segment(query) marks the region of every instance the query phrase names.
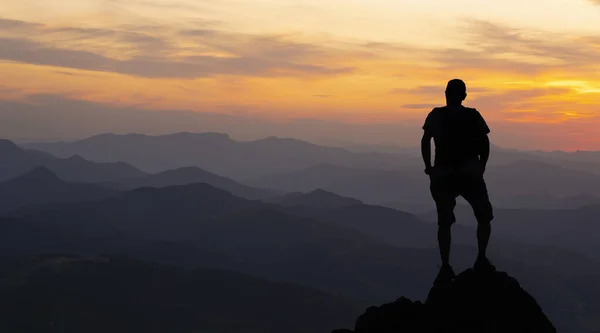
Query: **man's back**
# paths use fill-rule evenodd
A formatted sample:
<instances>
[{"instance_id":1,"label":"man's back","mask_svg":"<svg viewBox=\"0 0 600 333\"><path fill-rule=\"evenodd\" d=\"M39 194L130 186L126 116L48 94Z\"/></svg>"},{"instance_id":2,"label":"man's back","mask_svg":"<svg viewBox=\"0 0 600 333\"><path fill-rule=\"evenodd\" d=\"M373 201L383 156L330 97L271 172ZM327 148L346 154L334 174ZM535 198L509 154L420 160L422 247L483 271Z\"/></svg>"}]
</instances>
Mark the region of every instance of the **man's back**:
<instances>
[{"instance_id":1,"label":"man's back","mask_svg":"<svg viewBox=\"0 0 600 333\"><path fill-rule=\"evenodd\" d=\"M434 108L429 114L423 127L424 130L429 132L434 139L435 147L435 158L434 165L437 167L450 167L454 168L459 167L478 158L479 154L480 142L481 137L487 135L490 131L485 121L479 112L475 109L462 106L453 107L451 106Z\"/></svg>"}]
</instances>

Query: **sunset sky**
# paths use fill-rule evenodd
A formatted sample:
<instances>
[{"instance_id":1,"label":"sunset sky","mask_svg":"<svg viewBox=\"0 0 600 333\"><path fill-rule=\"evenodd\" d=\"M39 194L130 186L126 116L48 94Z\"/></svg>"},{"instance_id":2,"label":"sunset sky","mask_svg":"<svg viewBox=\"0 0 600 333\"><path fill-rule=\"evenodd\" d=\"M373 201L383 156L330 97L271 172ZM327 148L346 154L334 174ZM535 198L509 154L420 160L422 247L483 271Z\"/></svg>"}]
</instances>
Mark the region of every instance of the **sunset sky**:
<instances>
[{"instance_id":1,"label":"sunset sky","mask_svg":"<svg viewBox=\"0 0 600 333\"><path fill-rule=\"evenodd\" d=\"M481 111L492 129L492 138L498 145L529 149L600 150L600 0L294 0L4 0L0 6L0 100L11 103L2 105L33 104L42 109L45 95L74 103L91 102L125 110L189 110L197 112L238 114L266 121L319 120L351 125L373 125L373 142L391 140L377 137L376 124L395 124L419 128L432 106L444 104L443 91L447 80L457 77L466 80L469 95L466 104Z\"/></svg>"}]
</instances>

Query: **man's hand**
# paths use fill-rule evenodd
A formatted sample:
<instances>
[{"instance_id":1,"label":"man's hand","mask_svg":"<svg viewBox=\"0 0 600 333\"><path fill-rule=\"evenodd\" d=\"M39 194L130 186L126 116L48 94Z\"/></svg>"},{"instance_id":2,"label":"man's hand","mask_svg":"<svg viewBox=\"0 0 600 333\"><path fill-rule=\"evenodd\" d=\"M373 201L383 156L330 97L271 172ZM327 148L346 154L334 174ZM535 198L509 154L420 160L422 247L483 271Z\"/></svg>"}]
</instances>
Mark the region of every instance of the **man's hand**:
<instances>
[{"instance_id":1,"label":"man's hand","mask_svg":"<svg viewBox=\"0 0 600 333\"><path fill-rule=\"evenodd\" d=\"M479 162L480 162L479 164L482 177L485 174L486 170L486 164L488 164L484 161L480 160Z\"/></svg>"},{"instance_id":2,"label":"man's hand","mask_svg":"<svg viewBox=\"0 0 600 333\"><path fill-rule=\"evenodd\" d=\"M426 167L424 171L426 175L431 175L433 171L433 168L431 167Z\"/></svg>"}]
</instances>

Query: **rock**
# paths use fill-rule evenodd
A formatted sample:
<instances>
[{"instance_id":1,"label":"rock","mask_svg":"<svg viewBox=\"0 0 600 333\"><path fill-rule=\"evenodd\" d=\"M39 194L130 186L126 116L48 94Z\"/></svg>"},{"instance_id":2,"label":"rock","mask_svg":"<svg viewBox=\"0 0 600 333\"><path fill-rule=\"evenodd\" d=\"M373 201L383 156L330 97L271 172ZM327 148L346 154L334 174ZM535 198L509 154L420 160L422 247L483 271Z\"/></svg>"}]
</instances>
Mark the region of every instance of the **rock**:
<instances>
[{"instance_id":1,"label":"rock","mask_svg":"<svg viewBox=\"0 0 600 333\"><path fill-rule=\"evenodd\" d=\"M425 303L411 301L405 298L400 298L395 302L376 307L371 307L356 320L355 333L452 333L456 332L467 333L483 332L506 333L530 332L541 333L556 333L555 329L533 297L521 288L517 280L503 272L483 273L468 270L458 275L452 283L444 286L433 286Z\"/></svg>"}]
</instances>

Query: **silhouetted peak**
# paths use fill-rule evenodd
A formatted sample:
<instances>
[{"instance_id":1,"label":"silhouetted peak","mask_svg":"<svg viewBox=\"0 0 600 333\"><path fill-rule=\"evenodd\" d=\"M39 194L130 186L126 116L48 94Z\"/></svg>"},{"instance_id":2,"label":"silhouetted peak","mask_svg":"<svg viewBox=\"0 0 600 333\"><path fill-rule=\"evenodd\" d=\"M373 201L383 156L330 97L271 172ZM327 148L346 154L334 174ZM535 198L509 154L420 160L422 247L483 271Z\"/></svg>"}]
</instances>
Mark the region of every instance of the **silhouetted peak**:
<instances>
[{"instance_id":1,"label":"silhouetted peak","mask_svg":"<svg viewBox=\"0 0 600 333\"><path fill-rule=\"evenodd\" d=\"M78 162L88 162L84 158L79 155L75 154L68 158L69 161Z\"/></svg>"},{"instance_id":2,"label":"silhouetted peak","mask_svg":"<svg viewBox=\"0 0 600 333\"><path fill-rule=\"evenodd\" d=\"M119 137L119 135L112 133L103 133L95 135L76 141L76 142L83 143L100 142L114 139ZM63 144L67 143L71 143L72 142L67 142L61 141L57 143L63 143Z\"/></svg>"},{"instance_id":3,"label":"silhouetted peak","mask_svg":"<svg viewBox=\"0 0 600 333\"><path fill-rule=\"evenodd\" d=\"M198 200L209 198L212 200L219 198L233 198L234 196L228 192L217 188L205 183L193 183L195 184L183 185L178 185L159 188L147 186L135 189L124 194L126 196L148 196L158 198L163 198L171 200L178 197L191 198Z\"/></svg>"},{"instance_id":4,"label":"silhouetted peak","mask_svg":"<svg viewBox=\"0 0 600 333\"><path fill-rule=\"evenodd\" d=\"M305 195L305 198L316 200L335 201L348 205L357 204L362 204L362 201L352 198L346 197L321 189L317 189Z\"/></svg>"},{"instance_id":5,"label":"silhouetted peak","mask_svg":"<svg viewBox=\"0 0 600 333\"><path fill-rule=\"evenodd\" d=\"M519 170L534 170L534 171L543 169L543 170L566 171L571 171L562 167L546 162L537 160L527 159L522 159L512 163L507 166L512 167Z\"/></svg>"},{"instance_id":6,"label":"silhouetted peak","mask_svg":"<svg viewBox=\"0 0 600 333\"><path fill-rule=\"evenodd\" d=\"M302 206L316 208L334 209L357 205L361 205L363 203L356 199L341 196L337 194L320 189L304 194L305 193L291 193L279 198L278 200L270 200L274 203L286 206Z\"/></svg>"},{"instance_id":7,"label":"silhouetted peak","mask_svg":"<svg viewBox=\"0 0 600 333\"><path fill-rule=\"evenodd\" d=\"M265 138L250 142L252 144L260 144L283 145L288 146L292 145L296 148L300 148L302 147L307 148L311 148L318 147L325 148L309 142L293 138L285 138L274 136L270 136ZM333 149L328 147L327 147L327 149Z\"/></svg>"},{"instance_id":8,"label":"silhouetted peak","mask_svg":"<svg viewBox=\"0 0 600 333\"><path fill-rule=\"evenodd\" d=\"M425 303L411 301L405 298L400 298L395 302L376 307L371 307L356 321L355 333L417 332L421 333L490 332L506 333L525 332L555 333L555 329L533 297L523 290L517 281L504 272L486 273L478 273L473 270L467 270L457 276L451 284L443 286L433 286Z\"/></svg>"},{"instance_id":9,"label":"silhouetted peak","mask_svg":"<svg viewBox=\"0 0 600 333\"><path fill-rule=\"evenodd\" d=\"M211 175L216 177L217 176L203 169L196 167L182 167L176 169L164 171L158 174L159 175L165 176L170 175L172 176L176 175L181 176L190 176L207 175Z\"/></svg>"},{"instance_id":10,"label":"silhouetted peak","mask_svg":"<svg viewBox=\"0 0 600 333\"><path fill-rule=\"evenodd\" d=\"M63 183L64 181L57 176L54 172L49 169L45 167L39 166L24 174L14 179L9 181L13 183L17 182L18 183L28 182L45 183Z\"/></svg>"},{"instance_id":11,"label":"silhouetted peak","mask_svg":"<svg viewBox=\"0 0 600 333\"><path fill-rule=\"evenodd\" d=\"M0 155L3 156L9 156L17 154L21 154L25 151L22 149L12 141L4 139L0 139Z\"/></svg>"},{"instance_id":12,"label":"silhouetted peak","mask_svg":"<svg viewBox=\"0 0 600 333\"><path fill-rule=\"evenodd\" d=\"M228 134L223 133L209 132L202 133L182 132L171 134L167 136L178 139L198 139L211 141L222 142L226 142L233 141Z\"/></svg>"}]
</instances>

